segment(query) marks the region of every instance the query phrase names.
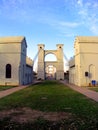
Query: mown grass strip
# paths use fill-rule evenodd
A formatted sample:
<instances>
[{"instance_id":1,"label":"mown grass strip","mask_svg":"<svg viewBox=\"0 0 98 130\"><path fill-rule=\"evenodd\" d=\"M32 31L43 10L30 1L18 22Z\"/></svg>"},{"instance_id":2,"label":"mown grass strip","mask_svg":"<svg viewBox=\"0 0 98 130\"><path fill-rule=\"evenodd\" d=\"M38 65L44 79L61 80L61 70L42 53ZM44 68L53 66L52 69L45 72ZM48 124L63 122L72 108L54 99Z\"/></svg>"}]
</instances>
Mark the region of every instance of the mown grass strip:
<instances>
[{"instance_id":1,"label":"mown grass strip","mask_svg":"<svg viewBox=\"0 0 98 130\"><path fill-rule=\"evenodd\" d=\"M14 87L18 87L16 86L0 86L0 91L1 91L13 88Z\"/></svg>"},{"instance_id":2,"label":"mown grass strip","mask_svg":"<svg viewBox=\"0 0 98 130\"><path fill-rule=\"evenodd\" d=\"M10 95L1 99L0 100L0 110L9 109L13 109L21 107L30 107L30 108L46 112L46 111L48 112L52 111L53 112L58 112L60 111L65 112L72 113L74 117L74 121L77 122L79 121L79 123L82 122L84 124L86 124L86 127L91 125L93 127L94 124L94 128L97 127L98 121L98 103L94 101L75 91L74 91L68 87L56 81L45 81L40 84L34 85L24 89L20 91Z\"/></svg>"},{"instance_id":3,"label":"mown grass strip","mask_svg":"<svg viewBox=\"0 0 98 130\"><path fill-rule=\"evenodd\" d=\"M98 92L98 87L89 87L89 89L94 91Z\"/></svg>"}]
</instances>

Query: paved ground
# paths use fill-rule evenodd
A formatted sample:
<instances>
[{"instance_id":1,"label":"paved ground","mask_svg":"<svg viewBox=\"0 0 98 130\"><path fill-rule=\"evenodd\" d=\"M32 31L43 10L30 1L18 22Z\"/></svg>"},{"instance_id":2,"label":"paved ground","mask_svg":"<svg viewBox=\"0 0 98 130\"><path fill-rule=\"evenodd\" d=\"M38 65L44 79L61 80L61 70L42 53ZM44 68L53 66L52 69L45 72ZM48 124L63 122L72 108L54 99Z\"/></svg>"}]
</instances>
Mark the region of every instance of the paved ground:
<instances>
[{"instance_id":1,"label":"paved ground","mask_svg":"<svg viewBox=\"0 0 98 130\"><path fill-rule=\"evenodd\" d=\"M0 98L2 98L13 93L22 89L26 88L28 86L20 86L18 87L13 87L13 88L1 91L0 92Z\"/></svg>"},{"instance_id":2,"label":"paved ground","mask_svg":"<svg viewBox=\"0 0 98 130\"><path fill-rule=\"evenodd\" d=\"M65 81L60 81L63 83L68 86L74 90L79 92L91 99L96 100L94 101L98 102L98 92L93 91L88 89L88 88L79 87L75 85L70 84Z\"/></svg>"},{"instance_id":3,"label":"paved ground","mask_svg":"<svg viewBox=\"0 0 98 130\"><path fill-rule=\"evenodd\" d=\"M0 98L2 98L15 92L25 88L29 86L30 85L27 85L25 86L13 87L13 88L1 91L0 92ZM43 81L34 81L33 84L37 84Z\"/></svg>"}]
</instances>

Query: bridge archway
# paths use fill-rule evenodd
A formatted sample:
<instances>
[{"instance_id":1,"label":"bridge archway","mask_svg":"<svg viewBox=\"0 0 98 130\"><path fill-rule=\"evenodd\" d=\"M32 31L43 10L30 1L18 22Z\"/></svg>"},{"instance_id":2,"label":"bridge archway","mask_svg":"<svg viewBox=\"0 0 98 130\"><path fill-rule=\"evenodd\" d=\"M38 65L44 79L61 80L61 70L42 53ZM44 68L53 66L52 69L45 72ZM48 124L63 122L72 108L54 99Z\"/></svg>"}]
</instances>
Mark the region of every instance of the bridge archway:
<instances>
[{"instance_id":1,"label":"bridge archway","mask_svg":"<svg viewBox=\"0 0 98 130\"><path fill-rule=\"evenodd\" d=\"M52 51L46 51L45 56L45 79L49 79L47 80L51 79L49 80L56 79L56 63L57 59L56 54Z\"/></svg>"},{"instance_id":2,"label":"bridge archway","mask_svg":"<svg viewBox=\"0 0 98 130\"><path fill-rule=\"evenodd\" d=\"M57 58L55 54L51 53L47 53L45 56L45 62L48 61L57 61Z\"/></svg>"},{"instance_id":3,"label":"bridge archway","mask_svg":"<svg viewBox=\"0 0 98 130\"><path fill-rule=\"evenodd\" d=\"M45 79L51 79L49 80L56 79L56 67L50 64L51 65L46 66L45 69Z\"/></svg>"},{"instance_id":4,"label":"bridge archway","mask_svg":"<svg viewBox=\"0 0 98 130\"><path fill-rule=\"evenodd\" d=\"M43 44L38 44L38 53L39 51L38 58L38 77L36 78L41 79L46 79L47 77L46 70L47 66L49 70L49 65L51 69L52 66L52 70L54 67L56 71L55 75L54 72L49 72L53 74L51 75L55 77L55 79L60 80L60 79L64 79L64 68L63 53L63 44L57 44L57 50L44 50L45 45ZM52 54L56 56L56 61L45 61L45 57L49 54Z\"/></svg>"}]
</instances>

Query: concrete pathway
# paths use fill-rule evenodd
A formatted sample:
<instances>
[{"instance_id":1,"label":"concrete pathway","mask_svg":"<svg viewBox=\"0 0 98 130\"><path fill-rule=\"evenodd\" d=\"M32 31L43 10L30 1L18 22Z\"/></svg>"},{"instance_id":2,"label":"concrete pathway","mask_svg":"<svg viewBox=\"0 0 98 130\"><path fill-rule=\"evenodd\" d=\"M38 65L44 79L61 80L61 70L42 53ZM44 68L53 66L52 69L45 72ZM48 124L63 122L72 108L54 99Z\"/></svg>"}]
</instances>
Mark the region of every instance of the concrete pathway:
<instances>
[{"instance_id":1,"label":"concrete pathway","mask_svg":"<svg viewBox=\"0 0 98 130\"><path fill-rule=\"evenodd\" d=\"M0 98L2 98L15 92L25 88L29 86L20 86L18 87L13 87L13 88L1 91L0 92Z\"/></svg>"},{"instance_id":2,"label":"concrete pathway","mask_svg":"<svg viewBox=\"0 0 98 130\"><path fill-rule=\"evenodd\" d=\"M79 92L91 99L96 100L94 101L98 102L98 92L93 91L88 89L88 88L79 87L75 85L70 84L65 81L61 81L62 83L68 86L74 90Z\"/></svg>"},{"instance_id":3,"label":"concrete pathway","mask_svg":"<svg viewBox=\"0 0 98 130\"><path fill-rule=\"evenodd\" d=\"M25 86L13 87L13 88L1 91L0 92L0 98L2 98L15 92L25 88L29 86L30 86L30 84ZM32 84L32 85L37 84L43 81L39 81L35 80Z\"/></svg>"},{"instance_id":4,"label":"concrete pathway","mask_svg":"<svg viewBox=\"0 0 98 130\"><path fill-rule=\"evenodd\" d=\"M68 86L74 90L79 92L88 97L96 101L97 103L98 101L98 92L93 91L88 89L88 88L79 87L75 85L70 84L65 81L61 81L62 83ZM12 88L7 90L1 91L0 92L0 98L2 98L15 92L25 88L29 86L29 85L25 86L21 86ZM34 84L39 83L39 81L35 82L34 83Z\"/></svg>"}]
</instances>

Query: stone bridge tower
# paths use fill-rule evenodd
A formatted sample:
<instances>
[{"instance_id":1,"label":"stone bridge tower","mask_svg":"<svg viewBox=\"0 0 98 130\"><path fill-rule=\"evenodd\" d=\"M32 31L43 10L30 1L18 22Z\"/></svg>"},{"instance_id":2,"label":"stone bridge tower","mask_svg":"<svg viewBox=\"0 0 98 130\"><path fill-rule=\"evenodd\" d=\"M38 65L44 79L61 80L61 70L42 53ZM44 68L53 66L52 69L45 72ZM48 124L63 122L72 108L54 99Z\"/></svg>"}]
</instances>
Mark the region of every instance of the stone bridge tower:
<instances>
[{"instance_id":1,"label":"stone bridge tower","mask_svg":"<svg viewBox=\"0 0 98 130\"><path fill-rule=\"evenodd\" d=\"M46 66L50 65L54 65L56 68L56 78L57 80L64 79L64 68L63 53L63 44L57 44L57 50L44 50L45 45L43 44L38 44L38 53L39 51L38 56L38 77L36 78L41 79L45 79L46 78L45 71ZM55 62L51 61L47 62L45 62L45 56L50 53L51 53L55 55L57 59L57 61Z\"/></svg>"},{"instance_id":2,"label":"stone bridge tower","mask_svg":"<svg viewBox=\"0 0 98 130\"><path fill-rule=\"evenodd\" d=\"M57 56L56 54L57 60L57 79L64 79L64 68L63 55L63 44L57 44Z\"/></svg>"},{"instance_id":3,"label":"stone bridge tower","mask_svg":"<svg viewBox=\"0 0 98 130\"><path fill-rule=\"evenodd\" d=\"M44 48L44 44L38 44L38 53L39 51L38 56L38 79L45 79L45 73L44 60L44 56L45 58L44 53L45 53Z\"/></svg>"}]
</instances>

